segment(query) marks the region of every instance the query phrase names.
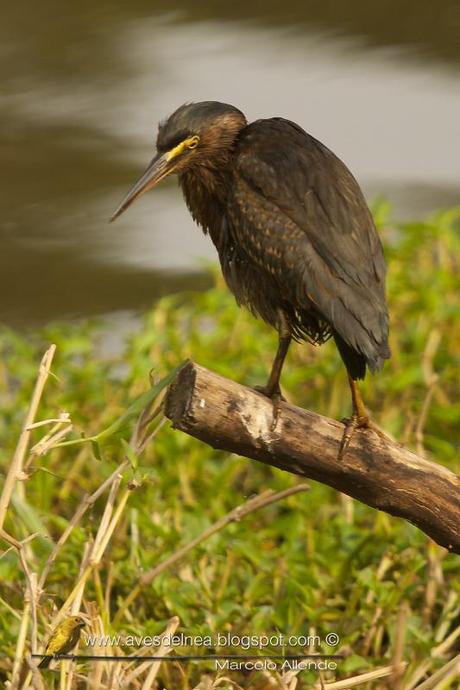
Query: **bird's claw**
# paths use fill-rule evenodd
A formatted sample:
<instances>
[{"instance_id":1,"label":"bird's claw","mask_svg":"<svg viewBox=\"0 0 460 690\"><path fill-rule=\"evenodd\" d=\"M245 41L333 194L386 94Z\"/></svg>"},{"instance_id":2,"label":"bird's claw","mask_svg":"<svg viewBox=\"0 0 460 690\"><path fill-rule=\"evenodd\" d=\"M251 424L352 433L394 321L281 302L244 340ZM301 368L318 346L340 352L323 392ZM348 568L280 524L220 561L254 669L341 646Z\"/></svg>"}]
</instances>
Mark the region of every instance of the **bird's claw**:
<instances>
[{"instance_id":1,"label":"bird's claw","mask_svg":"<svg viewBox=\"0 0 460 690\"><path fill-rule=\"evenodd\" d=\"M358 416L357 414L353 414L350 419L343 419L342 421L345 425L344 431L340 445L339 452L339 460L342 460L349 446L354 433L357 428L365 429L374 428L368 416Z\"/></svg>"},{"instance_id":2,"label":"bird's claw","mask_svg":"<svg viewBox=\"0 0 460 690\"><path fill-rule=\"evenodd\" d=\"M282 394L280 388L278 387L273 390L266 386L255 386L254 388L257 392L261 393L272 401L273 405L273 419L270 428L272 432L276 429L277 423L280 415L281 409L281 403L287 401Z\"/></svg>"},{"instance_id":3,"label":"bird's claw","mask_svg":"<svg viewBox=\"0 0 460 690\"><path fill-rule=\"evenodd\" d=\"M341 420L345 425L344 431L340 445L338 459L342 460L350 444L352 438L356 429L365 429L373 431L381 438L387 441L391 441L391 439L378 427L376 423L371 420L368 415L363 415L353 414L351 418Z\"/></svg>"}]
</instances>

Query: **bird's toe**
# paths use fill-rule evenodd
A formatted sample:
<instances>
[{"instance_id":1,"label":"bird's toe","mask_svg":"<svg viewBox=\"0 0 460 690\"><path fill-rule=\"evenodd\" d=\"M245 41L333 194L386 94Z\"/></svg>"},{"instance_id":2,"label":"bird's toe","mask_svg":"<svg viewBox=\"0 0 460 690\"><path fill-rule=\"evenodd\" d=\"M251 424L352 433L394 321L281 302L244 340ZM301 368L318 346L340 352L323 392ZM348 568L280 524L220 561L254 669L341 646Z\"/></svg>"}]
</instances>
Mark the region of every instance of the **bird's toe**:
<instances>
[{"instance_id":1,"label":"bird's toe","mask_svg":"<svg viewBox=\"0 0 460 690\"><path fill-rule=\"evenodd\" d=\"M391 441L390 437L386 434L383 431L368 415L360 415L354 414L349 418L342 419L342 422L345 426L339 449L338 459L342 460L349 446L355 431L357 429L371 430L384 440Z\"/></svg>"},{"instance_id":2,"label":"bird's toe","mask_svg":"<svg viewBox=\"0 0 460 690\"><path fill-rule=\"evenodd\" d=\"M273 420L270 428L271 432L275 430L278 422L281 410L281 403L286 402L285 398L282 394L279 386L274 388L267 386L255 386L254 390L262 394L267 397L272 401L273 405Z\"/></svg>"}]
</instances>

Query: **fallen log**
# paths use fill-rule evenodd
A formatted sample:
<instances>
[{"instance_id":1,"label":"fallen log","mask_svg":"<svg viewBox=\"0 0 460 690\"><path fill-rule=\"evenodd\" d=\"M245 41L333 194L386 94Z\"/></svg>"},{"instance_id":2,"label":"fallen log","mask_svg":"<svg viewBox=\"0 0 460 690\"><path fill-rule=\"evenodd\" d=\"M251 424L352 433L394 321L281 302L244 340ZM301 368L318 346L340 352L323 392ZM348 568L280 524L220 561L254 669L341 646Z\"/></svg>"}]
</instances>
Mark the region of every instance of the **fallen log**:
<instances>
[{"instance_id":1,"label":"fallen log","mask_svg":"<svg viewBox=\"0 0 460 690\"><path fill-rule=\"evenodd\" d=\"M282 402L279 418L273 430L273 406L270 400L254 390L222 377L190 361L180 371L168 390L165 401L165 414L172 422L174 427L216 448L238 454L326 484L370 506L395 516L405 518L451 552L460 553L460 478L448 469L421 457L390 439L381 437L373 431L357 429L343 458L339 461L338 454L344 428L343 423Z\"/></svg>"}]
</instances>

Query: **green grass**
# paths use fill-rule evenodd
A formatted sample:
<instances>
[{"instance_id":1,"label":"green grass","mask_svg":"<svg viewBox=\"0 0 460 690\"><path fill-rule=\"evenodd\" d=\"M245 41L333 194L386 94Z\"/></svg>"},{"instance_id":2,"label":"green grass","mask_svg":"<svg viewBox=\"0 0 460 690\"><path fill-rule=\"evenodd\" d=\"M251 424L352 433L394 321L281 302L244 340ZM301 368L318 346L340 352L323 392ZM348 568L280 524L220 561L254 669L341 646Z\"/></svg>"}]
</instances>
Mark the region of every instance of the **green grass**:
<instances>
[{"instance_id":1,"label":"green grass","mask_svg":"<svg viewBox=\"0 0 460 690\"><path fill-rule=\"evenodd\" d=\"M428 660L428 675L460 651L459 638L432 654L460 625L460 560L438 547L413 526L340 496L328 487L312 482L310 492L300 493L251 514L214 534L144 588L124 616L115 616L141 576L198 535L234 507L268 488L278 491L294 486L300 479L270 467L217 451L164 425L142 454L126 449L134 427L134 418L101 441L51 449L47 455L33 458L27 478L13 496L4 529L18 540L39 533L27 546L28 569L40 575L52 547L71 520L86 493L94 492L128 454L129 461L115 499L116 506L126 492L127 503L99 563L88 576L81 608L109 634L160 635L173 615L181 618L178 630L189 636L231 632L238 635L320 635L335 631L341 638L339 649L347 655L331 677L345 678L391 662L397 628L405 627L404 658L410 665L401 688L409 687L410 676ZM276 333L236 306L216 270L214 289L163 298L146 316L121 356L112 359L93 355L102 327L97 323L52 325L39 333L24 335L3 328L0 343L0 433L1 463L5 474L14 452L44 350L54 341L57 351L36 419L54 418L62 411L69 412L75 429L67 438L96 436L124 414L132 403L149 389L149 376L159 380L188 357L227 377L252 385L264 382L276 347ZM459 208L440 213L425 221L396 226L389 221L384 203L374 211L387 249L392 358L378 376L366 378L362 392L375 421L403 442L459 473L460 267ZM332 341L320 348L295 344L283 372L282 386L290 402L338 419L350 413L346 375ZM75 526L51 569L38 608L38 638L41 643L77 580L84 549L96 535L107 500L106 491ZM15 550L10 548L0 559L0 683L10 676L23 612L26 581ZM203 674L217 678L212 665L162 664L157 678L158 688L194 688ZM263 674L234 672L230 677L244 688L266 688ZM93 666L79 664L80 681L74 675L71 687L96 687ZM306 671L299 676L298 688L312 688L318 674ZM181 654L211 651L198 647L177 649ZM47 427L33 431L33 443L43 437ZM408 606L404 624L398 617L402 606ZM315 651L337 651L324 644ZM455 680L441 687L457 688ZM423 405L427 416L421 429ZM129 687L143 687L135 679ZM369 682L364 688L381 687Z\"/></svg>"}]
</instances>

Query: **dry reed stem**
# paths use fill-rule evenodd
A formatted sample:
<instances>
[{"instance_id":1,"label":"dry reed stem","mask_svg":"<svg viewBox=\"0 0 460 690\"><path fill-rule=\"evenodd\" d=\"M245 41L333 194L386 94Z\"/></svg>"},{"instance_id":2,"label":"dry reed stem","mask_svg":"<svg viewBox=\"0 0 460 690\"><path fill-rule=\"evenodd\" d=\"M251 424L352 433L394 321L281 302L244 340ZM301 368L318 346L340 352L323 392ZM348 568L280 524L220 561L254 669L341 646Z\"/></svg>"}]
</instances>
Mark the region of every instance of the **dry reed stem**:
<instances>
[{"instance_id":1,"label":"dry reed stem","mask_svg":"<svg viewBox=\"0 0 460 690\"><path fill-rule=\"evenodd\" d=\"M348 690L357 686L390 676L394 671L394 667L391 665L368 672L342 680L324 684L324 690ZM321 685L317 684L314 687L315 690L322 690ZM402 663L403 669L406 667L406 663Z\"/></svg>"},{"instance_id":2,"label":"dry reed stem","mask_svg":"<svg viewBox=\"0 0 460 690\"><path fill-rule=\"evenodd\" d=\"M290 685L286 684L294 680L297 685L297 680L296 676L300 673L300 670L294 671L289 671L279 675L276 671L272 673L268 671L262 670L259 675L263 676L267 684L263 686L263 690L269 690L269 687L275 690L290 690ZM260 690L260 687L256 680L255 686L251 686L250 690Z\"/></svg>"},{"instance_id":3,"label":"dry reed stem","mask_svg":"<svg viewBox=\"0 0 460 690\"><path fill-rule=\"evenodd\" d=\"M460 626L457 626L444 640L444 641L434 648L433 648L431 652L431 656L435 658L443 657L445 653L449 651L453 644L460 636Z\"/></svg>"},{"instance_id":4,"label":"dry reed stem","mask_svg":"<svg viewBox=\"0 0 460 690\"><path fill-rule=\"evenodd\" d=\"M33 424L40 400L47 380L49 375L52 361L57 347L53 343L45 353L40 363L39 372L29 407L12 461L3 488L0 498L0 531L3 527L9 504L17 481L22 475L24 459L30 439L31 431L29 427Z\"/></svg>"},{"instance_id":5,"label":"dry reed stem","mask_svg":"<svg viewBox=\"0 0 460 690\"><path fill-rule=\"evenodd\" d=\"M387 553L384 553L381 559L378 567L376 573L376 580L380 583L383 579L383 578L387 572L394 564L394 558L389 557ZM372 603L375 597L375 591L370 589L367 594L366 599L366 604L369 605Z\"/></svg>"},{"instance_id":6,"label":"dry reed stem","mask_svg":"<svg viewBox=\"0 0 460 690\"><path fill-rule=\"evenodd\" d=\"M23 634L23 626L25 625L25 634L27 635L29 616L32 620L31 645L32 654L37 649L37 632L38 628L37 615L38 592L37 589L37 574L30 572L27 562L27 558L25 552L25 545L38 535L32 534L21 542L19 542L3 530L1 530L3 538L17 550L20 563L26 579L27 587L24 597L25 605L21 622L20 633L18 637L11 676L11 689L19 688L20 676L22 666L22 662L25 657L25 650L26 638ZM35 679L37 688L43 688L41 677L34 663L29 657L28 662L31 667L22 686L27 687L33 675Z\"/></svg>"},{"instance_id":7,"label":"dry reed stem","mask_svg":"<svg viewBox=\"0 0 460 690\"><path fill-rule=\"evenodd\" d=\"M131 687L132 683L153 664L156 669L153 679L156 675L162 662L155 661L150 658L141 664L138 664L136 660L131 661L131 657L147 656L150 650L146 646L135 650L131 655L125 657L125 660L119 664L119 668L123 668L123 674L119 680L120 685L117 685L117 690L123 690L127 687ZM179 625L180 621L178 617L174 616L169 622L162 636L172 636ZM155 651L155 656L166 656L171 650L170 645L162 645ZM134 670L128 674L129 669L135 666Z\"/></svg>"},{"instance_id":8,"label":"dry reed stem","mask_svg":"<svg viewBox=\"0 0 460 690\"><path fill-rule=\"evenodd\" d=\"M104 669L105 663L100 662L92 665L86 679L86 685L87 689L97 688L102 687L102 679L105 668ZM91 635L103 636L105 632L102 619L100 615L96 616L92 615L92 626ZM97 649L106 650L100 644Z\"/></svg>"},{"instance_id":9,"label":"dry reed stem","mask_svg":"<svg viewBox=\"0 0 460 690\"><path fill-rule=\"evenodd\" d=\"M31 649L34 653L37 643L37 631L38 627L37 616L37 605L38 601L37 584L37 575L29 570L26 553L26 545L38 534L36 533L31 535L21 542L18 541L8 534L2 528L1 533L4 540L11 544L18 554L18 558L25 576L27 587L24 597L25 603L27 607L27 627L30 614L32 622L31 631ZM26 640L20 632L17 642L11 678L11 688L16 688L19 681L19 677L22 661L25 655L25 644ZM32 661L32 671L29 671L23 687L26 687L32 676L33 671L36 670L35 666ZM25 619L25 614L23 613L21 629ZM29 659L29 666L32 660Z\"/></svg>"},{"instance_id":10,"label":"dry reed stem","mask_svg":"<svg viewBox=\"0 0 460 690\"><path fill-rule=\"evenodd\" d=\"M441 562L446 553L444 549L440 549L435 542L429 540L427 543L427 584L425 588L423 612L423 622L429 624L436 601L439 586L443 584L443 575Z\"/></svg>"},{"instance_id":11,"label":"dry reed stem","mask_svg":"<svg viewBox=\"0 0 460 690\"><path fill-rule=\"evenodd\" d=\"M134 667L137 669L131 673L134 679L144 671L137 671L140 667L137 659L131 659L134 657L146 656L150 653L150 649L147 647L142 647L141 649L137 649L130 655L123 658L123 661L116 664L116 668L120 670L116 678L117 683L116 688L119 690L120 684L129 670ZM122 690L124 690L125 685L121 686Z\"/></svg>"},{"instance_id":12,"label":"dry reed stem","mask_svg":"<svg viewBox=\"0 0 460 690\"><path fill-rule=\"evenodd\" d=\"M214 682L212 680L209 676L202 676L198 684L192 689L195 690L212 690L215 686Z\"/></svg>"},{"instance_id":13,"label":"dry reed stem","mask_svg":"<svg viewBox=\"0 0 460 690\"><path fill-rule=\"evenodd\" d=\"M404 600L399 611L396 626L396 630L392 660L393 671L390 677L388 684L389 690L400 690L402 678L404 671L404 667L402 663L404 651L407 622L409 614L409 608L406 602Z\"/></svg>"},{"instance_id":14,"label":"dry reed stem","mask_svg":"<svg viewBox=\"0 0 460 690\"><path fill-rule=\"evenodd\" d=\"M383 608L379 604L376 608L369 627L362 644L362 654L365 658L368 655L375 635L378 628L378 623L381 617L383 612Z\"/></svg>"},{"instance_id":15,"label":"dry reed stem","mask_svg":"<svg viewBox=\"0 0 460 690\"><path fill-rule=\"evenodd\" d=\"M37 604L52 566L71 533L91 505L110 487L110 491L105 507L102 520L93 544L87 544L76 584L54 621L54 627L60 623L70 606L73 614L79 612L86 582L89 575L99 563L104 553L122 514L132 488L124 492L115 510L115 500L122 477L122 472L131 464L127 456L107 480L93 494L84 497L46 562L38 582L36 573L30 573L25 548L34 535L29 536L20 543L2 529L17 481L27 478L25 471L35 456L45 454L72 430L72 425L68 413L61 413L58 417L35 422L35 417L48 376L56 348L53 344L46 352L41 361L38 376L17 446L0 497L0 536L16 550L27 581L27 593L25 605L22 615L16 614L21 622L10 684L11 690L19 690L19 682L26 645L29 623L32 619L31 646L34 654L37 644ZM161 411L157 408L152 414L150 406L141 413L130 443L136 452L140 453L166 421L162 420L152 432L148 432L148 425ZM62 690L71 690L75 668L63 660L60 675L60 686ZM32 448L26 463L25 459L32 430L54 424L46 435ZM32 666L22 684L22 688L28 688L33 675L34 687L44 690L42 677L33 661Z\"/></svg>"},{"instance_id":16,"label":"dry reed stem","mask_svg":"<svg viewBox=\"0 0 460 690\"><path fill-rule=\"evenodd\" d=\"M81 563L79 575L76 583L54 620L54 627L60 623L70 607L72 614L77 614L81 607L81 602L88 577L99 563L122 515L132 489L126 489L114 511L115 501L123 477L122 472L131 464L126 456L123 461L104 483L90 496L85 496L67 527L55 546L46 563L41 576L39 584L41 593L51 568L59 552L72 532L87 510L100 496L106 489L110 487L109 493L96 536L92 544L87 543ZM136 450L147 443L158 432L158 427L144 438L138 440L138 434L141 430L147 432L145 423L142 428L137 424L130 443ZM67 664L62 664L61 669L60 683L63 690L70 690L75 670L72 665L67 672ZM116 677L121 669L114 674L115 669L112 664L110 687L116 682ZM53 444L56 443L58 434L54 434L53 443L49 438L46 450L50 450ZM141 415L145 414L145 409Z\"/></svg>"},{"instance_id":17,"label":"dry reed stem","mask_svg":"<svg viewBox=\"0 0 460 690\"><path fill-rule=\"evenodd\" d=\"M39 589L43 590L47 578L51 568L59 552L62 548L75 527L76 527L86 512L97 500L105 491L109 487L110 487L117 478L129 465L129 461L125 459L103 483L97 490L90 495L86 495L81 502L72 518L50 554L44 567L39 582Z\"/></svg>"},{"instance_id":18,"label":"dry reed stem","mask_svg":"<svg viewBox=\"0 0 460 690\"><path fill-rule=\"evenodd\" d=\"M73 425L69 420L62 429L62 424L57 424L42 438L32 448L30 452L30 456L25 466L25 467L29 467L35 456L40 456L44 455L69 434L73 429Z\"/></svg>"},{"instance_id":19,"label":"dry reed stem","mask_svg":"<svg viewBox=\"0 0 460 690\"><path fill-rule=\"evenodd\" d=\"M426 674L432 666L432 661L425 661L417 667L414 671L412 675L409 679L405 681L404 690L415 690L419 682Z\"/></svg>"},{"instance_id":20,"label":"dry reed stem","mask_svg":"<svg viewBox=\"0 0 460 690\"><path fill-rule=\"evenodd\" d=\"M17 640L15 655L11 677L10 688L12 690L19 690L19 684L22 661L24 657L24 653L29 623L30 611L30 601L25 603L21 623Z\"/></svg>"},{"instance_id":21,"label":"dry reed stem","mask_svg":"<svg viewBox=\"0 0 460 690\"><path fill-rule=\"evenodd\" d=\"M114 580L114 570L113 561L110 561L108 565L107 575L106 582L104 600L104 609L107 615L106 625L110 624L110 618L111 598L112 588Z\"/></svg>"},{"instance_id":22,"label":"dry reed stem","mask_svg":"<svg viewBox=\"0 0 460 690\"><path fill-rule=\"evenodd\" d=\"M440 690L444 687L446 682L454 678L460 678L460 654L458 654L440 669L434 673L431 677L417 686L415 690Z\"/></svg>"},{"instance_id":23,"label":"dry reed stem","mask_svg":"<svg viewBox=\"0 0 460 690\"><path fill-rule=\"evenodd\" d=\"M28 586L31 605L32 631L31 629L31 650L33 654L37 648L38 634L37 604L38 602L37 577L37 573L32 572L28 574ZM27 565L24 558L23 567L24 571L27 572Z\"/></svg>"},{"instance_id":24,"label":"dry reed stem","mask_svg":"<svg viewBox=\"0 0 460 690\"><path fill-rule=\"evenodd\" d=\"M102 557L121 517L132 490L128 488L122 495L109 525L106 531L102 536L102 539L96 551L91 557L90 561L93 566L98 565Z\"/></svg>"},{"instance_id":25,"label":"dry reed stem","mask_svg":"<svg viewBox=\"0 0 460 690\"><path fill-rule=\"evenodd\" d=\"M438 330L432 330L429 335L421 360L421 366L425 382L426 382L427 386L431 383L432 379L437 376L433 368L433 362L442 339L442 333Z\"/></svg>"},{"instance_id":26,"label":"dry reed stem","mask_svg":"<svg viewBox=\"0 0 460 690\"><path fill-rule=\"evenodd\" d=\"M437 643L440 644L444 641L453 622L458 615L460 607L459 606L459 596L453 589L448 595L439 618L440 623L435 633L434 638Z\"/></svg>"},{"instance_id":27,"label":"dry reed stem","mask_svg":"<svg viewBox=\"0 0 460 690\"><path fill-rule=\"evenodd\" d=\"M50 430L49 434L53 433L64 423L71 423L70 415L66 412L61 412L58 418L51 418L37 422L32 423L34 424L29 425L28 430L32 430L40 427L49 425L51 423L55 423L55 426Z\"/></svg>"},{"instance_id":28,"label":"dry reed stem","mask_svg":"<svg viewBox=\"0 0 460 690\"><path fill-rule=\"evenodd\" d=\"M435 372L433 368L433 361L441 341L441 334L438 330L434 330L430 334L423 353L421 362L422 370L427 390L420 414L415 429L416 451L423 459L426 455L424 447L424 430L426 423L430 406L439 377Z\"/></svg>"},{"instance_id":29,"label":"dry reed stem","mask_svg":"<svg viewBox=\"0 0 460 690\"><path fill-rule=\"evenodd\" d=\"M162 661L154 661L153 663L147 662L148 665L150 665L150 669L143 683L141 690L150 690L153 688L153 684L160 668ZM170 637L175 633L180 622L180 618L176 616L171 618L166 628L165 635ZM169 654L172 649L171 645L166 643L161 645L155 655L156 656L164 656Z\"/></svg>"},{"instance_id":30,"label":"dry reed stem","mask_svg":"<svg viewBox=\"0 0 460 690\"><path fill-rule=\"evenodd\" d=\"M416 451L420 457L425 458L426 454L424 446L424 427L425 427L431 402L433 397L434 391L438 381L438 378L435 374L429 385L422 405L422 409L415 429Z\"/></svg>"},{"instance_id":31,"label":"dry reed stem","mask_svg":"<svg viewBox=\"0 0 460 690\"><path fill-rule=\"evenodd\" d=\"M213 690L218 687L222 684L225 683L229 683L230 685L238 690L244 690L237 682L225 676L221 676L217 678L211 683L211 687L210 690Z\"/></svg>"},{"instance_id":32,"label":"dry reed stem","mask_svg":"<svg viewBox=\"0 0 460 690\"><path fill-rule=\"evenodd\" d=\"M25 655L26 635L30 616L32 622L31 639L32 652L36 650L37 638L37 612L38 596L37 577L35 573L31 573L27 561L27 553L31 558L32 554L28 547L29 540L36 535L30 535L24 542L19 542L5 532L3 528L9 506L17 481L26 478L24 470L25 457L39 404L49 375L51 365L56 349L56 345L51 345L45 353L41 361L37 378L32 396L15 451L3 488L0 498L0 535L17 549L20 563L26 579L27 587L26 602L20 632L17 643L11 678L11 688L18 687L22 661ZM32 661L32 671L29 671L25 680L22 685L27 688L33 673L34 679L34 685L38 688L43 688L43 684L34 663Z\"/></svg>"},{"instance_id":33,"label":"dry reed stem","mask_svg":"<svg viewBox=\"0 0 460 690\"><path fill-rule=\"evenodd\" d=\"M141 576L137 584L125 600L115 616L114 620L114 624L118 623L122 618L129 607L141 592L143 588L149 585L155 577L166 570L181 559L190 551L198 545L213 535L233 522L237 521L249 514L278 501L300 492L309 490L309 485L304 483L276 493L270 489L238 506L222 517L199 535L188 543L180 548L169 557L154 568Z\"/></svg>"},{"instance_id":34,"label":"dry reed stem","mask_svg":"<svg viewBox=\"0 0 460 690\"><path fill-rule=\"evenodd\" d=\"M94 542L88 554L82 562L83 568L74 587L61 608L56 618L57 623L63 619L67 611L76 597L81 596L88 578L92 571L99 563L118 522L131 492L129 489L124 493L109 523L107 517L111 515L113 508L113 501L121 480L119 476L119 481L114 483L109 496L104 513L106 517L101 523Z\"/></svg>"},{"instance_id":35,"label":"dry reed stem","mask_svg":"<svg viewBox=\"0 0 460 690\"><path fill-rule=\"evenodd\" d=\"M106 503L91 551L89 562L98 561L97 555L100 549L104 536L108 530L113 513L116 498L122 479L122 475L118 474L115 478L110 488Z\"/></svg>"}]
</instances>

